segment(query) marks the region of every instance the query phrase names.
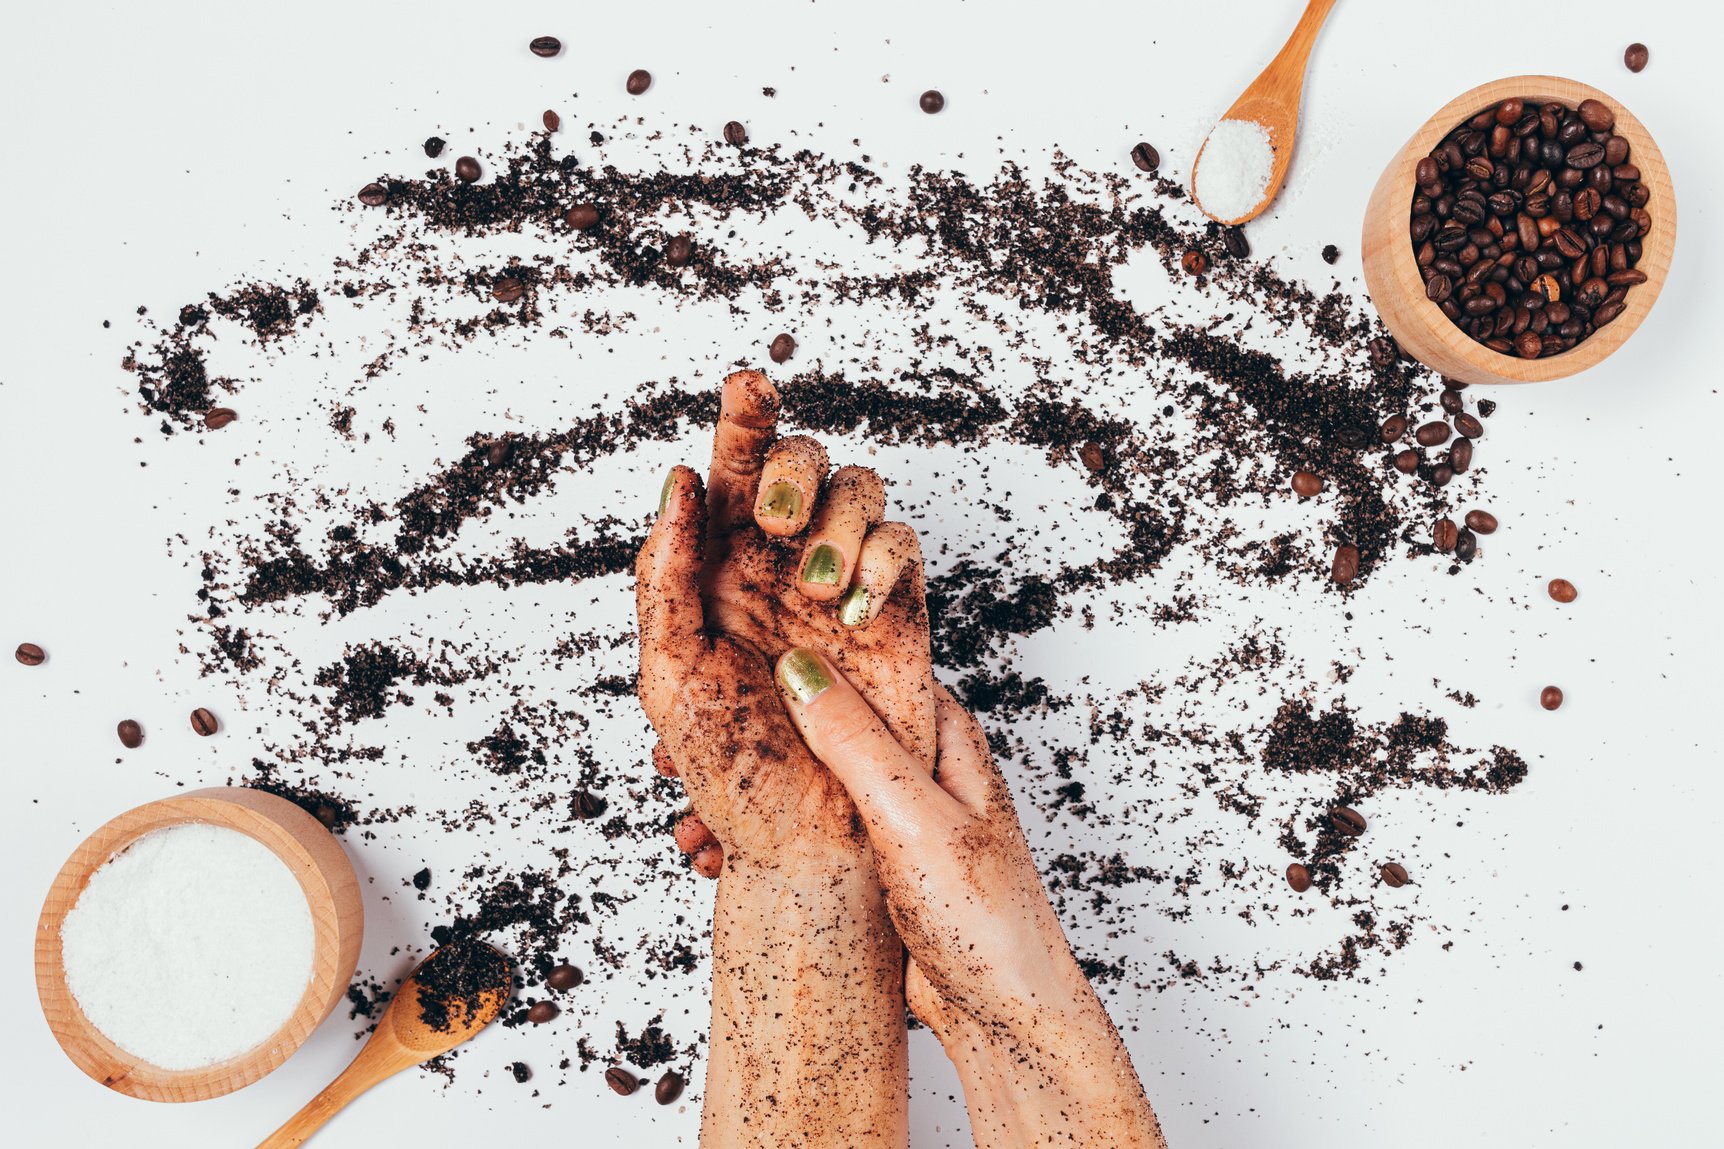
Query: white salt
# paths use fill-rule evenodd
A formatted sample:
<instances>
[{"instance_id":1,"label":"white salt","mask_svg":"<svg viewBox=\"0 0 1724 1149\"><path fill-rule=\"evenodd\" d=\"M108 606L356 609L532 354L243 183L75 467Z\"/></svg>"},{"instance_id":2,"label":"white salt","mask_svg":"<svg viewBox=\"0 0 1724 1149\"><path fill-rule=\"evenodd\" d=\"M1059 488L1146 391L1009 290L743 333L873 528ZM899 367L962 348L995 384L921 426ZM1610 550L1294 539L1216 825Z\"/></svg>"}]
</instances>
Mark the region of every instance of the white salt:
<instances>
[{"instance_id":1,"label":"white salt","mask_svg":"<svg viewBox=\"0 0 1724 1149\"><path fill-rule=\"evenodd\" d=\"M310 979L316 934L305 895L289 867L267 847L244 833L214 825L186 824L148 833L97 870L62 925L63 958L68 986L88 1020L125 1052L168 1071L198 1069L246 1052L268 1039L293 1014Z\"/></svg>"},{"instance_id":2,"label":"white salt","mask_svg":"<svg viewBox=\"0 0 1724 1149\"><path fill-rule=\"evenodd\" d=\"M1224 119L1215 126L1202 148L1195 171L1193 193L1202 208L1217 219L1232 220L1242 217L1261 203L1268 189L1273 169L1274 155L1268 130L1254 121Z\"/></svg>"}]
</instances>

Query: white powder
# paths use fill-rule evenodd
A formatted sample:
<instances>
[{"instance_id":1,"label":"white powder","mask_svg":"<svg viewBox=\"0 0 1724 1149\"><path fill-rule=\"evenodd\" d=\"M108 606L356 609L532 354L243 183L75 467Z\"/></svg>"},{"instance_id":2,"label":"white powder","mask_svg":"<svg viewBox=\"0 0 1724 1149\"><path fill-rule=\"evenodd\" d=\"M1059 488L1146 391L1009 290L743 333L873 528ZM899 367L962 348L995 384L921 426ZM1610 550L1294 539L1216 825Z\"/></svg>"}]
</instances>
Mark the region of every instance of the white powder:
<instances>
[{"instance_id":1,"label":"white powder","mask_svg":"<svg viewBox=\"0 0 1724 1149\"><path fill-rule=\"evenodd\" d=\"M1272 176L1274 156L1269 133L1260 123L1243 120L1222 120L1214 127L1200 153L1195 173L1193 193L1201 207L1216 219L1231 220L1244 216L1262 202Z\"/></svg>"},{"instance_id":2,"label":"white powder","mask_svg":"<svg viewBox=\"0 0 1724 1149\"><path fill-rule=\"evenodd\" d=\"M244 833L213 825L188 824L163 829L142 837L95 872L62 926L63 959L69 988L88 1019L121 1049L162 1069L199 1069L248 1051L270 1037L292 1015L311 977L315 933L307 900L289 867L269 849Z\"/></svg>"}]
</instances>

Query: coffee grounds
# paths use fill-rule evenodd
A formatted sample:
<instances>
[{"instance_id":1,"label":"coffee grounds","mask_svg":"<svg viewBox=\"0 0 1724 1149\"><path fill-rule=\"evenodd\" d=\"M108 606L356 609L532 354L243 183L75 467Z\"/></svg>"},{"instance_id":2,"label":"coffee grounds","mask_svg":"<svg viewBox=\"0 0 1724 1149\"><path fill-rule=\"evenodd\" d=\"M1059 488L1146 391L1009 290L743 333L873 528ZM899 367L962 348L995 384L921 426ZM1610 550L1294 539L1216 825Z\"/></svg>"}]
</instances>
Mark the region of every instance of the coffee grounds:
<instances>
[{"instance_id":1,"label":"coffee grounds","mask_svg":"<svg viewBox=\"0 0 1724 1149\"><path fill-rule=\"evenodd\" d=\"M506 990L512 986L513 973L508 959L490 945L471 939L459 939L443 944L418 971L420 1021L435 1031L447 1032L480 1012L488 995L501 987Z\"/></svg>"}]
</instances>

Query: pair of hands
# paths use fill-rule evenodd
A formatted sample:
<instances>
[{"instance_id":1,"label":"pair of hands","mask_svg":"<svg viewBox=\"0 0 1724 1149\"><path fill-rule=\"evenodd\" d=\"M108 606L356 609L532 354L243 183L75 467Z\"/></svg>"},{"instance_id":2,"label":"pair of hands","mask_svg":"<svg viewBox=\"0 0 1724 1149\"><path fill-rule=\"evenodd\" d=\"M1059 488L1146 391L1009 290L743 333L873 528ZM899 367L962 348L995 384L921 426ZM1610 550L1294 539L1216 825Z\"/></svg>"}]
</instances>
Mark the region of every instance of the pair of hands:
<instances>
[{"instance_id":1,"label":"pair of hands","mask_svg":"<svg viewBox=\"0 0 1724 1149\"><path fill-rule=\"evenodd\" d=\"M666 480L659 514L637 560L641 702L660 739L654 765L683 779L696 813L677 827L677 840L702 873L721 874L714 941L715 1016L702 1144L902 1145L905 1139L902 1001L931 1028L958 1065L979 1145L1104 1136L1115 1145L1163 1144L1119 1038L1069 952L979 724L933 679L920 548L912 529L884 519L884 484L871 470L846 466L828 477L825 450L808 437L777 438L778 395L762 373L743 370L725 381L709 481L680 466ZM776 1112L783 1089L826 1091L820 1111Z\"/></svg>"}]
</instances>

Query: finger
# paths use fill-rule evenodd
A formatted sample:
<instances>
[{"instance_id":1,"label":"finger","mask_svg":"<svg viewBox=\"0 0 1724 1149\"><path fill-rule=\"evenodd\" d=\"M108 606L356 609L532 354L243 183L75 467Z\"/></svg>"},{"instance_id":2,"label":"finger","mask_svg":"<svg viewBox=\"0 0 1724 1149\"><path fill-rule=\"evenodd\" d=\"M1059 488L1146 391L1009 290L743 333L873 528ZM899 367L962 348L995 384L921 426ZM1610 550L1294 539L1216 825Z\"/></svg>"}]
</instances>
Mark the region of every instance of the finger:
<instances>
[{"instance_id":1,"label":"finger","mask_svg":"<svg viewBox=\"0 0 1724 1149\"><path fill-rule=\"evenodd\" d=\"M938 785L974 815L986 815L1005 787L984 732L975 717L965 709L944 685L936 683L935 694L938 752L936 775Z\"/></svg>"},{"instance_id":2,"label":"finger","mask_svg":"<svg viewBox=\"0 0 1724 1149\"><path fill-rule=\"evenodd\" d=\"M719 422L715 431L707 497L710 530L715 536L747 524L754 507L756 491L767 450L775 438L780 396L763 372L744 370L731 374L723 384Z\"/></svg>"},{"instance_id":3,"label":"finger","mask_svg":"<svg viewBox=\"0 0 1724 1149\"><path fill-rule=\"evenodd\" d=\"M673 835L677 848L685 854L695 854L705 847L716 842L716 838L707 826L697 815L689 814L681 819L675 826Z\"/></svg>"},{"instance_id":4,"label":"finger","mask_svg":"<svg viewBox=\"0 0 1724 1149\"><path fill-rule=\"evenodd\" d=\"M845 466L836 472L828 485L801 557L799 588L806 597L819 601L830 601L841 596L850 583L863 539L870 527L880 522L884 512L884 487L878 475L868 468Z\"/></svg>"},{"instance_id":5,"label":"finger","mask_svg":"<svg viewBox=\"0 0 1724 1149\"><path fill-rule=\"evenodd\" d=\"M707 878L718 878L723 870L724 855L722 846L715 842L703 848L692 857L691 866L696 872Z\"/></svg>"},{"instance_id":6,"label":"finger","mask_svg":"<svg viewBox=\"0 0 1724 1149\"><path fill-rule=\"evenodd\" d=\"M880 524L868 533L861 547L852 584L841 600L838 613L840 623L851 628L863 628L877 618L904 572L922 561L919 541L914 531L906 524L894 522Z\"/></svg>"},{"instance_id":7,"label":"finger","mask_svg":"<svg viewBox=\"0 0 1724 1149\"><path fill-rule=\"evenodd\" d=\"M813 512L828 465L827 452L818 441L806 436L793 436L777 441L768 453L759 479L759 491L754 506L754 517L761 530L769 534L784 537L794 536L806 526Z\"/></svg>"},{"instance_id":8,"label":"finger","mask_svg":"<svg viewBox=\"0 0 1724 1149\"><path fill-rule=\"evenodd\" d=\"M652 753L652 763L656 772L664 777L673 778L678 776L677 768L664 742L661 740L655 743Z\"/></svg>"},{"instance_id":9,"label":"finger","mask_svg":"<svg viewBox=\"0 0 1724 1149\"><path fill-rule=\"evenodd\" d=\"M655 723L668 712L677 684L685 678L704 647L703 618L698 582L705 537L705 509L699 476L687 466L676 466L665 481L660 511L636 560L637 611L640 636L641 667L638 684L643 708Z\"/></svg>"},{"instance_id":10,"label":"finger","mask_svg":"<svg viewBox=\"0 0 1724 1149\"><path fill-rule=\"evenodd\" d=\"M932 780L918 759L895 739L869 705L828 659L806 648L793 648L778 660L776 675L787 709L811 751L845 787L862 816L874 845L904 848L933 833L948 831L968 818L964 810Z\"/></svg>"}]
</instances>

